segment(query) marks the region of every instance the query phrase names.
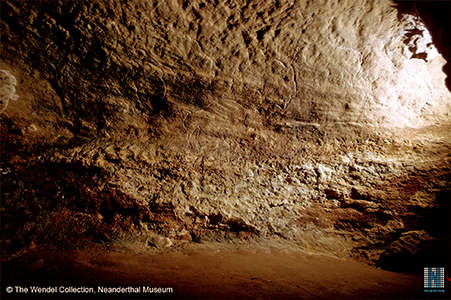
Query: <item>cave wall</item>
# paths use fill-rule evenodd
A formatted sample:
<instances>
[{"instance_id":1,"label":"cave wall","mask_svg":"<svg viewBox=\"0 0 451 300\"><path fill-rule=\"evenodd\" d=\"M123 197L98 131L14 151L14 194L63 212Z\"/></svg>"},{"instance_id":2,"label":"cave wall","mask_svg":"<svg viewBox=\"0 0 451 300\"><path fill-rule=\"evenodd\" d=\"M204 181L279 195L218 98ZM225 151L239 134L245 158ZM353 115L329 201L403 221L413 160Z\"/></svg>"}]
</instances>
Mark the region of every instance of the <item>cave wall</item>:
<instances>
[{"instance_id":1,"label":"cave wall","mask_svg":"<svg viewBox=\"0 0 451 300\"><path fill-rule=\"evenodd\" d=\"M428 41L424 25L414 16L399 15L394 2L381 0L359 1L128 1L1 1L1 28L2 36L0 59L2 90L2 171L6 184L2 194L6 224L4 240L11 251L53 241L65 246L87 237L104 240L118 239L122 232L132 232L136 235L156 234L178 241L226 240L235 238L278 237L298 242L300 246L341 255L355 255L372 261L404 251L403 241L410 238L418 242L417 253L424 242L443 239L447 235L425 226L440 207L435 198L446 192L449 185L449 118L451 99L442 69L446 61Z\"/></svg>"},{"instance_id":2,"label":"cave wall","mask_svg":"<svg viewBox=\"0 0 451 300\"><path fill-rule=\"evenodd\" d=\"M403 15L407 14L417 16L422 20L430 32L431 33L434 44L448 63L443 67L443 71L447 74L446 83L448 89L451 89L451 33L451 20L449 17L451 14L451 2L449 1L434 0L428 1L406 0L395 0L396 6L398 11L398 15Z\"/></svg>"}]
</instances>

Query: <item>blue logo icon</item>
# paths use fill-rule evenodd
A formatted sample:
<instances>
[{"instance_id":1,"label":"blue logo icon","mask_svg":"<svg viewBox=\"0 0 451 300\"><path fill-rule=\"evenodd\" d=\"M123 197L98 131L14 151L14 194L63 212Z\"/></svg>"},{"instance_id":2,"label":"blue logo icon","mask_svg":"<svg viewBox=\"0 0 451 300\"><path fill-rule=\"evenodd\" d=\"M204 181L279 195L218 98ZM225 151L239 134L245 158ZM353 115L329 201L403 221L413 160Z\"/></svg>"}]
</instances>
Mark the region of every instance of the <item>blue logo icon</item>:
<instances>
[{"instance_id":1,"label":"blue logo icon","mask_svg":"<svg viewBox=\"0 0 451 300\"><path fill-rule=\"evenodd\" d=\"M442 267L425 267L424 270L424 291L427 292L438 292L443 293L444 291L444 281L445 275L444 268Z\"/></svg>"}]
</instances>

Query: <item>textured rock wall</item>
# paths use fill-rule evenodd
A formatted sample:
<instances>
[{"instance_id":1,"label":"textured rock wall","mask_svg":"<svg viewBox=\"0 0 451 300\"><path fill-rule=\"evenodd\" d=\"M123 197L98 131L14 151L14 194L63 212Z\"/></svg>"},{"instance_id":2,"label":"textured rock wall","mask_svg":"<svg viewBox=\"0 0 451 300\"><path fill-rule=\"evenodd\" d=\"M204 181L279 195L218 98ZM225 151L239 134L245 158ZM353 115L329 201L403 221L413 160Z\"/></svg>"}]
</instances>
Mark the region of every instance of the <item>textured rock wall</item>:
<instances>
[{"instance_id":1,"label":"textured rock wall","mask_svg":"<svg viewBox=\"0 0 451 300\"><path fill-rule=\"evenodd\" d=\"M419 16L431 33L434 45L436 46L439 51L448 62L443 68L443 70L447 76L446 82L448 89L451 89L451 36L450 32L451 28L451 21L449 17L451 13L451 2L447 1L438 1L398 0L394 0L399 15L407 14Z\"/></svg>"},{"instance_id":2,"label":"textured rock wall","mask_svg":"<svg viewBox=\"0 0 451 300\"><path fill-rule=\"evenodd\" d=\"M5 240L11 252L31 245L58 241L63 246L87 236L109 240L126 231L147 235L158 234L176 241L277 236L298 242L302 247L344 255L354 254L376 261L383 252L388 262L393 255L386 251L403 236L435 242L446 237L446 232L433 232L427 225L443 206L436 198L449 190L449 117L451 97L444 84L445 76L441 69L445 62L429 41L426 29L416 17L399 15L390 1L350 1L126 1L1 1L2 47L0 53L0 70L9 76L10 92L15 79L16 101L2 100L2 171L7 188L1 190L7 227ZM414 222L416 211L421 222Z\"/></svg>"}]
</instances>

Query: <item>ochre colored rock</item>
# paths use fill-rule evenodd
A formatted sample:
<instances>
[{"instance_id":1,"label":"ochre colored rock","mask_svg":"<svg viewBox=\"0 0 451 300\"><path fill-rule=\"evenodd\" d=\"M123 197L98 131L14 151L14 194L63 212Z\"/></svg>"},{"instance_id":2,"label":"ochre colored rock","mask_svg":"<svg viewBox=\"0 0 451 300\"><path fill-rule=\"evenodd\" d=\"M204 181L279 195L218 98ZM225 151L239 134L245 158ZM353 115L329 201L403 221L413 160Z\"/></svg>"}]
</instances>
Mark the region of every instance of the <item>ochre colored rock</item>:
<instances>
[{"instance_id":1,"label":"ochre colored rock","mask_svg":"<svg viewBox=\"0 0 451 300\"><path fill-rule=\"evenodd\" d=\"M391 247L403 241L399 234L421 230L435 238L445 234L431 231L426 225L434 216L426 212L444 207L435 199L449 187L451 95L445 84L444 59L434 46L426 28L417 16L401 14L389 0L355 1L144 1L17 1L0 1L2 42L0 47L1 163L6 252L10 255L30 245L76 243L86 240L111 241L127 237L158 236L157 242L148 237L148 245L163 249L178 243L278 237L296 242L306 248L342 256L353 255L376 262Z\"/></svg>"}]
</instances>

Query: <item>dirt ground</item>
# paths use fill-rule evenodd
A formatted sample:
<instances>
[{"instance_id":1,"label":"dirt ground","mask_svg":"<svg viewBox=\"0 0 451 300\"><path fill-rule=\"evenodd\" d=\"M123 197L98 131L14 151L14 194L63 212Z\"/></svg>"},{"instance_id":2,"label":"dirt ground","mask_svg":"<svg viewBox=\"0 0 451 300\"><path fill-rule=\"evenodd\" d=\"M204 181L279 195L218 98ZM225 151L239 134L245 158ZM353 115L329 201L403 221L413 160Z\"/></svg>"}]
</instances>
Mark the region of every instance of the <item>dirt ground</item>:
<instances>
[{"instance_id":1,"label":"dirt ground","mask_svg":"<svg viewBox=\"0 0 451 300\"><path fill-rule=\"evenodd\" d=\"M131 286L172 287L174 292L168 295L158 294L153 295L115 294L119 298L142 297L146 299L165 298L200 299L331 299L407 299L429 297L422 292L422 269L414 273L395 273L379 269L351 259L341 259L329 256L308 253L290 248L283 249L280 245L260 247L239 246L218 248L219 244L161 251L131 251L125 247L115 247L107 251L89 250L68 252L41 250L24 256L21 260L11 264L3 264L3 284L27 286L34 285L45 286L71 285L76 286L122 286ZM12 293L8 296L17 299L17 294ZM111 298L111 294L104 297ZM100 297L98 292L95 297Z\"/></svg>"}]
</instances>

